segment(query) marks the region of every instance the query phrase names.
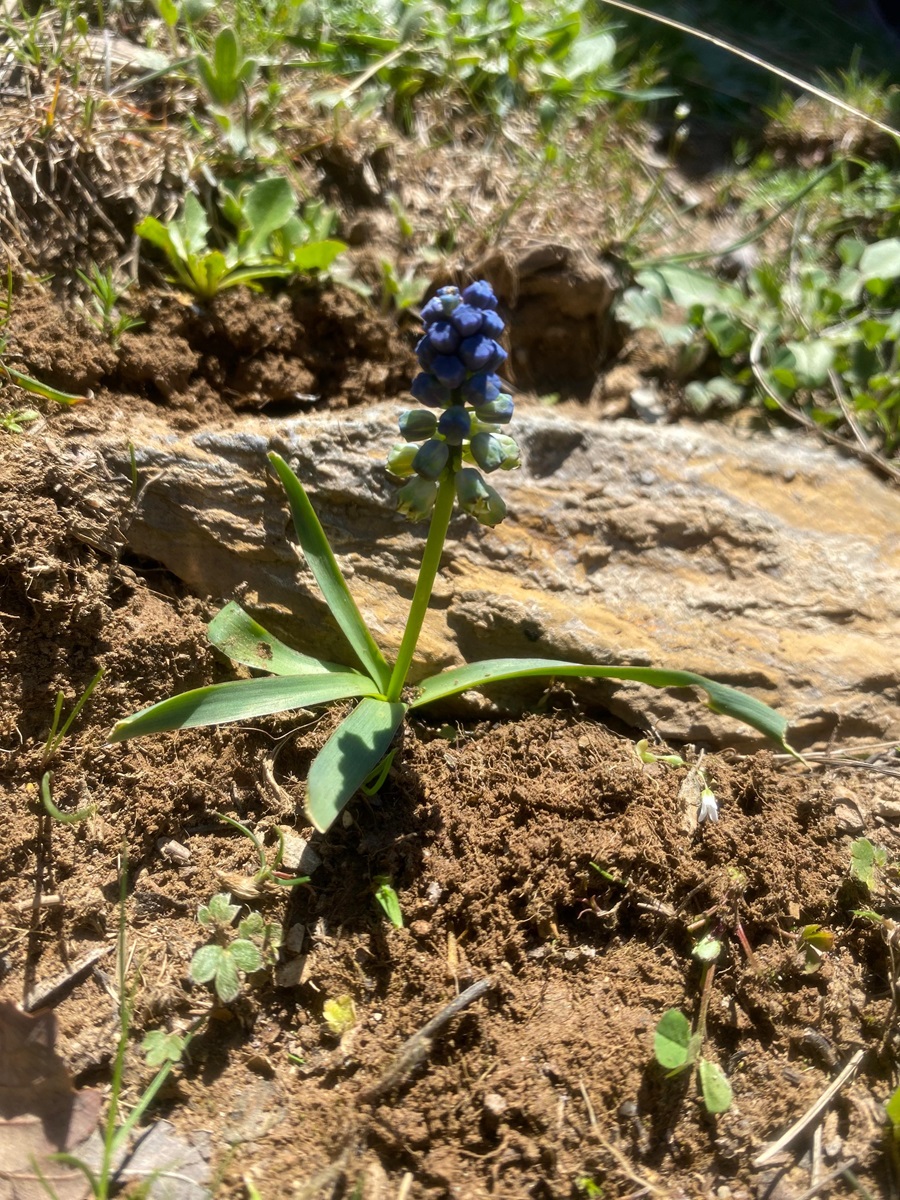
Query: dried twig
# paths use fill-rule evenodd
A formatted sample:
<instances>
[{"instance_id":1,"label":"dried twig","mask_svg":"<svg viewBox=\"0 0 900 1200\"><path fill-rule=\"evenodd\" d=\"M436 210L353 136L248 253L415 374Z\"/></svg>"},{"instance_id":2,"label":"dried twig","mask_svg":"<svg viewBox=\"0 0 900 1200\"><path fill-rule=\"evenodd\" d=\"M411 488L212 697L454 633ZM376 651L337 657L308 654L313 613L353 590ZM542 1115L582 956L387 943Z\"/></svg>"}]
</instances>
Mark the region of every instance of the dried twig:
<instances>
[{"instance_id":1,"label":"dried twig","mask_svg":"<svg viewBox=\"0 0 900 1200\"><path fill-rule=\"evenodd\" d=\"M490 990L494 982L492 978L487 978L472 985L444 1007L438 1014L405 1042L387 1070L375 1084L363 1094L365 1100L373 1101L400 1085L407 1076L430 1055L436 1035L455 1017Z\"/></svg>"},{"instance_id":2,"label":"dried twig","mask_svg":"<svg viewBox=\"0 0 900 1200\"><path fill-rule=\"evenodd\" d=\"M854 1054L840 1073L802 1116L795 1121L783 1135L765 1149L753 1162L754 1169L764 1165L790 1144L801 1133L809 1126L819 1119L834 1097L853 1077L858 1069L865 1052L861 1049Z\"/></svg>"}]
</instances>

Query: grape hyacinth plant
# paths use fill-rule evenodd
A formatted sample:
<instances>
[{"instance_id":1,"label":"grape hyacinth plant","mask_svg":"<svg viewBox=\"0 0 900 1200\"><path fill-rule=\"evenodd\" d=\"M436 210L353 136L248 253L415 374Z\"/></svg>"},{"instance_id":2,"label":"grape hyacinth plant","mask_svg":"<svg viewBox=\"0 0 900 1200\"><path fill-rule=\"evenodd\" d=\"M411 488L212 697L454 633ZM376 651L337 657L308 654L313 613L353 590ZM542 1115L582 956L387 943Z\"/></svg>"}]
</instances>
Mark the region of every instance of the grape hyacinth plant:
<instances>
[{"instance_id":1,"label":"grape hyacinth plant","mask_svg":"<svg viewBox=\"0 0 900 1200\"><path fill-rule=\"evenodd\" d=\"M413 381L410 394L424 407L403 411L399 424L404 441L391 448L386 465L391 474L405 481L397 492L398 509L415 521L429 521L420 570L400 646L392 665L378 647L353 599L303 485L285 460L273 452L267 456L286 491L300 546L333 615L357 658L354 666L329 663L297 651L278 640L235 603L227 604L208 626L209 642L236 662L266 672L266 676L212 685L172 697L118 722L110 735L113 742L158 732L230 722L351 699L358 701L316 756L307 778L306 813L317 830L326 831L359 788L376 789L386 776L392 740L408 712L461 692L526 677L596 677L636 681L655 687L699 687L707 693L709 707L756 728L787 749L787 723L776 711L742 692L689 671L647 667L589 665L541 658L493 659L446 670L406 687L455 506L491 528L507 515L504 500L483 476L517 468L521 457L515 440L504 431L512 422L514 404L499 375L507 356L499 340L505 329L491 285L482 279L462 289L443 286L421 311L425 330L415 350L422 370Z\"/></svg>"}]
</instances>

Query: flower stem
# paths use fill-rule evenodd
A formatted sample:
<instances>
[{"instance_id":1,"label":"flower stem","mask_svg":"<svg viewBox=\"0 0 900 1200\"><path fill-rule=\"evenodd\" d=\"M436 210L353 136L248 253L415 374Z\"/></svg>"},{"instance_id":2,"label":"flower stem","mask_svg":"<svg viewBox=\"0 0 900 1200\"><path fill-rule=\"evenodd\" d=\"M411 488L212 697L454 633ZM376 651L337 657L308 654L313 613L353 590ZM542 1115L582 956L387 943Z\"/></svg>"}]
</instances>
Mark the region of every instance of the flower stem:
<instances>
[{"instance_id":1,"label":"flower stem","mask_svg":"<svg viewBox=\"0 0 900 1200\"><path fill-rule=\"evenodd\" d=\"M404 633L385 696L388 702L399 701L414 654L431 596L455 500L455 472L449 469L440 480L420 569Z\"/></svg>"}]
</instances>

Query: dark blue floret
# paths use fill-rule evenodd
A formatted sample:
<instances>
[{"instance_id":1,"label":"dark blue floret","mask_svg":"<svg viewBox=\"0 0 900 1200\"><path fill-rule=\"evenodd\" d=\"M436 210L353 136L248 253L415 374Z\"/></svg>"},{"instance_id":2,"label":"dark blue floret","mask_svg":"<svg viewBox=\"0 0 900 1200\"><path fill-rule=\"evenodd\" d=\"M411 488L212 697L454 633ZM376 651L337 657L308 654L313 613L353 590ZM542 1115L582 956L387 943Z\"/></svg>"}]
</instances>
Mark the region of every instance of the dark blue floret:
<instances>
[{"instance_id":1,"label":"dark blue floret","mask_svg":"<svg viewBox=\"0 0 900 1200\"><path fill-rule=\"evenodd\" d=\"M455 355L437 355L432 360L430 367L431 372L440 383L451 389L459 387L465 378L468 369L462 360Z\"/></svg>"},{"instance_id":2,"label":"dark blue floret","mask_svg":"<svg viewBox=\"0 0 900 1200\"><path fill-rule=\"evenodd\" d=\"M495 399L501 394L503 383L497 375L485 371L471 376L462 386L462 396L465 401L476 406Z\"/></svg>"},{"instance_id":3,"label":"dark blue floret","mask_svg":"<svg viewBox=\"0 0 900 1200\"><path fill-rule=\"evenodd\" d=\"M429 327L427 334L432 346L437 353L443 355L453 355L457 350L461 340L459 332L451 322L444 320L433 322Z\"/></svg>"},{"instance_id":4,"label":"dark blue floret","mask_svg":"<svg viewBox=\"0 0 900 1200\"><path fill-rule=\"evenodd\" d=\"M481 334L477 334L463 340L459 348L459 357L468 369L473 372L479 372L485 370L492 370L496 361L496 353L500 348L494 340Z\"/></svg>"},{"instance_id":5,"label":"dark blue floret","mask_svg":"<svg viewBox=\"0 0 900 1200\"><path fill-rule=\"evenodd\" d=\"M432 407L444 407L451 402L451 390L438 382L433 375L427 372L422 372L414 378L410 388L411 395L420 402Z\"/></svg>"},{"instance_id":6,"label":"dark blue floret","mask_svg":"<svg viewBox=\"0 0 900 1200\"><path fill-rule=\"evenodd\" d=\"M487 281L481 280L472 283L463 290L462 295L463 302L479 309L491 310L497 308L498 303L491 286Z\"/></svg>"},{"instance_id":7,"label":"dark blue floret","mask_svg":"<svg viewBox=\"0 0 900 1200\"><path fill-rule=\"evenodd\" d=\"M468 337L482 331L485 313L470 305L460 304L450 316L450 320L462 337ZM503 326L501 321L500 330Z\"/></svg>"},{"instance_id":8,"label":"dark blue floret","mask_svg":"<svg viewBox=\"0 0 900 1200\"><path fill-rule=\"evenodd\" d=\"M425 371L430 370L436 356L436 352L431 344L427 335L424 335L417 343L415 349L416 356L420 364Z\"/></svg>"},{"instance_id":9,"label":"dark blue floret","mask_svg":"<svg viewBox=\"0 0 900 1200\"><path fill-rule=\"evenodd\" d=\"M489 310L485 310L481 315L482 319L480 331L484 334L495 339L500 337L504 330L505 326L504 322L497 312Z\"/></svg>"},{"instance_id":10,"label":"dark blue floret","mask_svg":"<svg viewBox=\"0 0 900 1200\"><path fill-rule=\"evenodd\" d=\"M471 424L471 418L465 407L461 405L453 405L445 410L440 417L437 428L440 435L444 437L449 445L460 446L469 435Z\"/></svg>"},{"instance_id":11,"label":"dark blue floret","mask_svg":"<svg viewBox=\"0 0 900 1200\"><path fill-rule=\"evenodd\" d=\"M446 315L443 306L439 297L435 296L425 304L421 311L421 319L427 325L432 322L445 319Z\"/></svg>"},{"instance_id":12,"label":"dark blue floret","mask_svg":"<svg viewBox=\"0 0 900 1200\"><path fill-rule=\"evenodd\" d=\"M413 468L420 477L430 480L437 480L449 461L450 448L444 440L430 439L423 444L417 453L413 461Z\"/></svg>"},{"instance_id":13,"label":"dark blue floret","mask_svg":"<svg viewBox=\"0 0 900 1200\"><path fill-rule=\"evenodd\" d=\"M493 349L493 354L487 366L488 370L493 372L499 369L506 360L508 356L506 350L496 342L492 341Z\"/></svg>"}]
</instances>

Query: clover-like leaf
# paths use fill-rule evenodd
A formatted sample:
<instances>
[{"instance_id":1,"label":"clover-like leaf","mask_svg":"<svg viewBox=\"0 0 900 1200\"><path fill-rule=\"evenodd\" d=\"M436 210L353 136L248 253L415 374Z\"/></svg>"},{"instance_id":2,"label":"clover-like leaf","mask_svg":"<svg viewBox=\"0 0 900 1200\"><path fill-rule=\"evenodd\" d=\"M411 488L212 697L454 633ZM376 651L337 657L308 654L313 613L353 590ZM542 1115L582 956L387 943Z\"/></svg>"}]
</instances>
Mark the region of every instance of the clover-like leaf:
<instances>
[{"instance_id":1,"label":"clover-like leaf","mask_svg":"<svg viewBox=\"0 0 900 1200\"><path fill-rule=\"evenodd\" d=\"M225 952L222 947L214 943L210 943L199 948L193 955L189 969L190 978L197 983L207 983L215 978L220 967L223 956Z\"/></svg>"},{"instance_id":2,"label":"clover-like leaf","mask_svg":"<svg viewBox=\"0 0 900 1200\"><path fill-rule=\"evenodd\" d=\"M142 1043L147 1065L151 1067L158 1067L168 1062L176 1063L180 1061L184 1050L185 1040L181 1035L163 1030L151 1030L145 1036Z\"/></svg>"},{"instance_id":3,"label":"clover-like leaf","mask_svg":"<svg viewBox=\"0 0 900 1200\"><path fill-rule=\"evenodd\" d=\"M242 971L249 974L261 969L264 964L259 948L252 942L246 939L239 938L234 941L229 948L229 953L237 967Z\"/></svg>"}]
</instances>

